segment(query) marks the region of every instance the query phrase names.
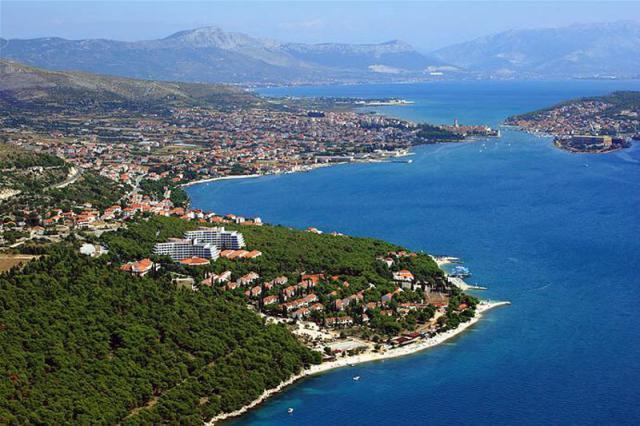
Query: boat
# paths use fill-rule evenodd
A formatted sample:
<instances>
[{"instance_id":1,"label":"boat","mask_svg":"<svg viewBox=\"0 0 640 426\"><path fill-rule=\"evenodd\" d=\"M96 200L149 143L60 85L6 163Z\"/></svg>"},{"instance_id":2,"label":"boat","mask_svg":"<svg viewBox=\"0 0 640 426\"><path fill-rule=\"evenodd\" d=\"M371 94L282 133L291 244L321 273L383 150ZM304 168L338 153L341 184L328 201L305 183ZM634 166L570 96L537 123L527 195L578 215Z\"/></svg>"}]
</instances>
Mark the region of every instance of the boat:
<instances>
[{"instance_id":1,"label":"boat","mask_svg":"<svg viewBox=\"0 0 640 426\"><path fill-rule=\"evenodd\" d=\"M290 407L289 409L288 407L288 414L292 414L294 411L294 409Z\"/></svg>"},{"instance_id":2,"label":"boat","mask_svg":"<svg viewBox=\"0 0 640 426\"><path fill-rule=\"evenodd\" d=\"M354 376L353 379L354 381L358 381L360 378L360 376Z\"/></svg>"}]
</instances>

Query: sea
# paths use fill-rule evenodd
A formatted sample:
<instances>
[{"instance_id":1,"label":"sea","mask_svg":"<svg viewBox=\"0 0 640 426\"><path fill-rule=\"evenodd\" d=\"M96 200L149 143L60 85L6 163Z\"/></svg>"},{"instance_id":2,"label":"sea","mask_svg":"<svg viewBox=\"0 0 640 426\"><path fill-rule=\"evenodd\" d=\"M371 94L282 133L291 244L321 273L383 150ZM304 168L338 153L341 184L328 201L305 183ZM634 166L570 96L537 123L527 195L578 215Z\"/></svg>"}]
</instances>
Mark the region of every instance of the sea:
<instances>
[{"instance_id":1,"label":"sea","mask_svg":"<svg viewBox=\"0 0 640 426\"><path fill-rule=\"evenodd\" d=\"M188 189L194 207L225 213L262 217L264 221L303 229L312 226L326 232L333 231L388 240L416 250L460 257L472 274L468 281L489 288L474 293L482 298L511 301L511 305L490 311L474 326L446 344L410 356L339 369L300 381L245 415L227 423L235 425L370 425L374 424L449 425L575 425L640 424L640 144L609 154L571 154L553 147L551 139L504 128L501 138L462 143L420 146L413 150L412 163L379 163L342 165L301 173L200 184ZM263 89L265 96L354 96L366 98L394 97L412 101L412 105L376 108L377 112L421 122L499 125L507 116L541 108L571 98L604 94L617 90L640 90L639 81L573 81L555 82L441 82L414 84L303 87Z\"/></svg>"}]
</instances>

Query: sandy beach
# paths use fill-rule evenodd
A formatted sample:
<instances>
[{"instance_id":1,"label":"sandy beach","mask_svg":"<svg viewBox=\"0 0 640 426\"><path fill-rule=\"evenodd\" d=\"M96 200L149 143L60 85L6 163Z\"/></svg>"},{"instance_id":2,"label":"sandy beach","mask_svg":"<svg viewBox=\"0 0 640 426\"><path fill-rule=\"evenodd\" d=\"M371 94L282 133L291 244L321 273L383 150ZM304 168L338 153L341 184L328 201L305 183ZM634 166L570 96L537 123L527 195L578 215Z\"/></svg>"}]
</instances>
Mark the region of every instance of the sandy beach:
<instances>
[{"instance_id":1,"label":"sandy beach","mask_svg":"<svg viewBox=\"0 0 640 426\"><path fill-rule=\"evenodd\" d=\"M334 361L322 363L318 365L314 365L293 376L276 387L265 391L260 397L243 407L235 411L228 413L222 413L209 420L205 425L212 426L217 422L241 415L260 404L270 397L278 393L288 386L305 377L329 371L333 369L369 362L394 358L413 354L431 348L444 342L460 334L470 327L477 323L482 317L484 312L494 308L511 304L507 301L489 301L483 300L477 305L475 317L465 323L460 324L456 329L441 333L431 338L424 339L403 347L391 349L384 352L369 352L358 355L343 357Z\"/></svg>"},{"instance_id":2,"label":"sandy beach","mask_svg":"<svg viewBox=\"0 0 640 426\"><path fill-rule=\"evenodd\" d=\"M253 174L245 175L235 175L211 178L201 179L188 182L180 185L180 187L187 187L199 184L226 180L230 180L254 178L285 174L307 172L322 168L350 164L376 163L392 161L395 158L399 158L414 155L409 149L404 152L396 152L391 155L385 156L378 158L354 159L353 161L322 163L311 164L305 165L298 169L276 173Z\"/></svg>"},{"instance_id":3,"label":"sandy beach","mask_svg":"<svg viewBox=\"0 0 640 426\"><path fill-rule=\"evenodd\" d=\"M235 175L204 179L191 181L187 183L180 185L182 187L186 187L198 184L211 182L225 180L245 179L248 178L255 178L263 176L259 174L253 174L249 175Z\"/></svg>"}]
</instances>

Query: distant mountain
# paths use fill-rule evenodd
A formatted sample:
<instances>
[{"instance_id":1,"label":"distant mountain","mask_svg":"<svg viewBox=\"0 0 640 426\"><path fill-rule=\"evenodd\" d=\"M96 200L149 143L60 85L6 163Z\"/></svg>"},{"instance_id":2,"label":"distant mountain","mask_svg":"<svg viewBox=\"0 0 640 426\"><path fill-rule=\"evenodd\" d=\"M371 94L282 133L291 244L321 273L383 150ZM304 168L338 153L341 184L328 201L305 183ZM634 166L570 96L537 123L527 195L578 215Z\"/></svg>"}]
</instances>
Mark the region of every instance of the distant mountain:
<instances>
[{"instance_id":1,"label":"distant mountain","mask_svg":"<svg viewBox=\"0 0 640 426\"><path fill-rule=\"evenodd\" d=\"M442 65L441 61L423 55L405 43L395 41L379 44L356 45L342 44L325 44L311 45L281 42L254 38L244 34L227 32L215 27L206 27L193 30L179 32L163 39L146 41L128 42L98 39L94 40L69 40L58 38L43 38L26 40L14 39L10 40L0 39L0 57L11 59L35 66L57 70L74 70L146 79L214 83L218 82L267 84L334 81L345 82L389 80L398 75L406 76L423 76L428 67Z\"/></svg>"},{"instance_id":2,"label":"distant mountain","mask_svg":"<svg viewBox=\"0 0 640 426\"><path fill-rule=\"evenodd\" d=\"M640 22L618 22L599 24L583 24L551 29L514 30L479 38L475 40L446 47L434 52L435 57L443 61L487 76L513 78L545 78L634 77L640 76Z\"/></svg>"},{"instance_id":3,"label":"distant mountain","mask_svg":"<svg viewBox=\"0 0 640 426\"><path fill-rule=\"evenodd\" d=\"M306 44L290 43L282 45L282 49L294 57L307 63L315 64L330 68L377 72L381 73L400 74L422 73L430 67L445 65L442 61L424 55L416 51L410 44L397 40L377 44L362 44L358 45L330 43L318 44Z\"/></svg>"},{"instance_id":4,"label":"distant mountain","mask_svg":"<svg viewBox=\"0 0 640 426\"><path fill-rule=\"evenodd\" d=\"M131 79L77 72L48 71L20 64L12 61L0 60L0 107L9 111L13 109L26 108L41 110L55 110L59 108L89 108L105 110L112 110L120 107L154 109L163 109L173 105L186 106L205 106L230 107L254 105L263 101L242 89L223 85L164 82Z\"/></svg>"}]
</instances>

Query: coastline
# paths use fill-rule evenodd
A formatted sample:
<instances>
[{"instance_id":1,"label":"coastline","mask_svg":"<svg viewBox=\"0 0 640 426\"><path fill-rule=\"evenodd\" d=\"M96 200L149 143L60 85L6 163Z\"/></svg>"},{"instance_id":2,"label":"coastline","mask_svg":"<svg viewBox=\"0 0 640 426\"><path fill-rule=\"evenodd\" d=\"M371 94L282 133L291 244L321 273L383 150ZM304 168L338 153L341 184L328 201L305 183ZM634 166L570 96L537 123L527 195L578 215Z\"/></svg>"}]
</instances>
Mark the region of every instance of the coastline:
<instances>
[{"instance_id":1,"label":"coastline","mask_svg":"<svg viewBox=\"0 0 640 426\"><path fill-rule=\"evenodd\" d=\"M309 172L317 169L342 165L355 164L368 164L389 162L392 163L394 158L401 158L414 155L415 154L411 149L413 147L406 149L406 152L400 153L379 158L359 159L351 161L344 161L325 163L319 163L306 165L299 169L279 172L259 174L233 175L211 178L198 179L181 184L178 186L182 188L196 185L218 181L229 180L248 179L296 173Z\"/></svg>"},{"instance_id":2,"label":"coastline","mask_svg":"<svg viewBox=\"0 0 640 426\"><path fill-rule=\"evenodd\" d=\"M410 355L437 346L462 333L475 324L482 318L482 314L492 309L512 304L507 301L491 301L483 300L478 304L475 316L467 322L461 324L455 329L440 333L433 337L402 347L391 349L384 352L372 352L340 358L340 359L312 366L291 377L274 388L266 390L255 400L237 410L227 413L220 413L204 424L207 426L213 426L218 422L239 416L258 406L272 396L280 392L285 388L305 377L323 373L335 369L365 363Z\"/></svg>"},{"instance_id":3,"label":"coastline","mask_svg":"<svg viewBox=\"0 0 640 426\"><path fill-rule=\"evenodd\" d=\"M249 175L234 175L219 177L202 179L190 181L186 183L180 185L180 187L186 187L199 184L217 181L226 180L244 179L249 178L255 178L267 175L253 174Z\"/></svg>"}]
</instances>

